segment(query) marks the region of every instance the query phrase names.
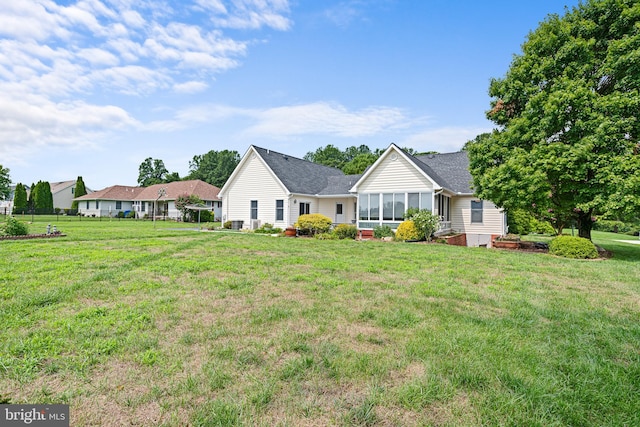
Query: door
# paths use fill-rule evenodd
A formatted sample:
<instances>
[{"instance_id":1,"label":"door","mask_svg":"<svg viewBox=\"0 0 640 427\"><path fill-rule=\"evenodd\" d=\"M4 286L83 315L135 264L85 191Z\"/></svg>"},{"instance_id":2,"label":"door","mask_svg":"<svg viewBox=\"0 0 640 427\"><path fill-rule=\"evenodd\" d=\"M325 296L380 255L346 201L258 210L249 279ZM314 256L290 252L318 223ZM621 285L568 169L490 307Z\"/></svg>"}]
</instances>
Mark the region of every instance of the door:
<instances>
[{"instance_id":1,"label":"door","mask_svg":"<svg viewBox=\"0 0 640 427\"><path fill-rule=\"evenodd\" d=\"M345 218L343 208L343 204L341 203L336 203L336 209L335 222L339 224L339 223L343 223L345 222Z\"/></svg>"}]
</instances>

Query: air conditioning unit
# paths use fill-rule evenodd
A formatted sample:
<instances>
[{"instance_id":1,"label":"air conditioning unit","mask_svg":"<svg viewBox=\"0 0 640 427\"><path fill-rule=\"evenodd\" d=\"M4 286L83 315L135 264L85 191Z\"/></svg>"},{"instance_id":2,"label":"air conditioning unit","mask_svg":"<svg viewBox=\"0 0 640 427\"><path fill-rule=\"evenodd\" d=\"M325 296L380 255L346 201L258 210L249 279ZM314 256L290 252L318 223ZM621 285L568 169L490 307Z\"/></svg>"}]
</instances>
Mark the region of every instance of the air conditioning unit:
<instances>
[{"instance_id":1,"label":"air conditioning unit","mask_svg":"<svg viewBox=\"0 0 640 427\"><path fill-rule=\"evenodd\" d=\"M260 228L261 222L260 220L256 219L252 219L250 224L251 228L249 229L254 230Z\"/></svg>"}]
</instances>

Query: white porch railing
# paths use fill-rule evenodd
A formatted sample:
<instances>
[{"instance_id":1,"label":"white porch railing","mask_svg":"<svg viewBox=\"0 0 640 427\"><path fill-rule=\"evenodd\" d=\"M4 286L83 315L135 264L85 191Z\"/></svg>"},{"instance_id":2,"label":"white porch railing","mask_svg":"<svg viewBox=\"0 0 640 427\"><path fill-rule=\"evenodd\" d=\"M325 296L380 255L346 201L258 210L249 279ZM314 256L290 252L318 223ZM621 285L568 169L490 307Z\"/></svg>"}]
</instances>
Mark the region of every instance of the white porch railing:
<instances>
[{"instance_id":1,"label":"white porch railing","mask_svg":"<svg viewBox=\"0 0 640 427\"><path fill-rule=\"evenodd\" d=\"M439 233L446 232L451 230L451 221L440 221L438 231L437 229L437 233Z\"/></svg>"}]
</instances>

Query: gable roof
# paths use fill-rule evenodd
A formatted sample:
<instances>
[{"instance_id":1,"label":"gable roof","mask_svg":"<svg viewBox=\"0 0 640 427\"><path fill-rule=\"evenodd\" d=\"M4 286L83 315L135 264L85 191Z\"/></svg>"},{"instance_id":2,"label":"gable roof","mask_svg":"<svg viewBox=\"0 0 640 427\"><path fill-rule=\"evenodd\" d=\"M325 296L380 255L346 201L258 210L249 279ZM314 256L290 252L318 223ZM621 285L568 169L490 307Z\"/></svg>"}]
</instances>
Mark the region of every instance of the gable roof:
<instances>
[{"instance_id":1,"label":"gable roof","mask_svg":"<svg viewBox=\"0 0 640 427\"><path fill-rule=\"evenodd\" d=\"M135 200L153 201L158 199L160 189L165 188L165 194L159 199L164 200L175 200L182 194L196 195L204 201L215 201L220 200L218 196L220 189L212 185L200 180L190 180L186 181L177 181L169 183L156 184L140 189L142 190L135 198Z\"/></svg>"},{"instance_id":2,"label":"gable roof","mask_svg":"<svg viewBox=\"0 0 640 427\"><path fill-rule=\"evenodd\" d=\"M327 194L348 194L349 189L347 176L339 169L318 164L291 156L255 146L250 146L261 158L290 193L314 195Z\"/></svg>"},{"instance_id":3,"label":"gable roof","mask_svg":"<svg viewBox=\"0 0 640 427\"><path fill-rule=\"evenodd\" d=\"M70 180L68 181L58 182L54 182L50 183L50 187L52 195L53 194L55 194L68 188L76 184L76 180Z\"/></svg>"},{"instance_id":4,"label":"gable roof","mask_svg":"<svg viewBox=\"0 0 640 427\"><path fill-rule=\"evenodd\" d=\"M428 167L436 175L432 176L442 187L450 190L455 193L468 194L473 194L472 186L472 177L469 171L469 161L467 151L460 151L460 152L436 154L432 154L414 157L419 163Z\"/></svg>"},{"instance_id":5,"label":"gable roof","mask_svg":"<svg viewBox=\"0 0 640 427\"><path fill-rule=\"evenodd\" d=\"M131 201L144 189L140 187L135 187L118 185L114 185L73 199L76 201L93 200L110 200Z\"/></svg>"}]
</instances>

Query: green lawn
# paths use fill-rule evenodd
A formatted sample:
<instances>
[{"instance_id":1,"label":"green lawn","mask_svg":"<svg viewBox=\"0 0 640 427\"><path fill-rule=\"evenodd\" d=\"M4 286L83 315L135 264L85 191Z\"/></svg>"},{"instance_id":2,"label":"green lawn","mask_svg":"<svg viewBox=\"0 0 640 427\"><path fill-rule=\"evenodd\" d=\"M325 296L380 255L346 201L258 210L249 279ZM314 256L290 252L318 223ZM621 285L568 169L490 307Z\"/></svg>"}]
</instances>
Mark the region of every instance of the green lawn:
<instances>
[{"instance_id":1,"label":"green lawn","mask_svg":"<svg viewBox=\"0 0 640 427\"><path fill-rule=\"evenodd\" d=\"M240 425L320 426L324 425L545 426L640 426L640 246L615 240L638 238L594 232L594 242L614 252L613 259L589 261L559 259L545 254L437 245L279 238L260 235L192 231L193 223L59 219L57 225L66 238L0 242L0 403L69 403L73 425L217 426ZM30 228L44 227L56 218L40 218Z\"/></svg>"}]
</instances>

